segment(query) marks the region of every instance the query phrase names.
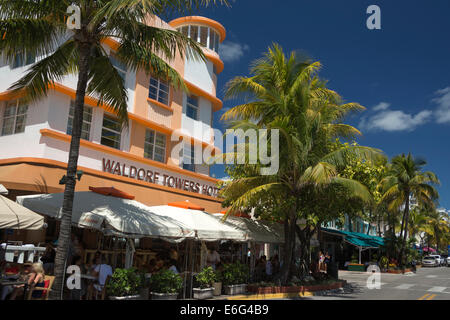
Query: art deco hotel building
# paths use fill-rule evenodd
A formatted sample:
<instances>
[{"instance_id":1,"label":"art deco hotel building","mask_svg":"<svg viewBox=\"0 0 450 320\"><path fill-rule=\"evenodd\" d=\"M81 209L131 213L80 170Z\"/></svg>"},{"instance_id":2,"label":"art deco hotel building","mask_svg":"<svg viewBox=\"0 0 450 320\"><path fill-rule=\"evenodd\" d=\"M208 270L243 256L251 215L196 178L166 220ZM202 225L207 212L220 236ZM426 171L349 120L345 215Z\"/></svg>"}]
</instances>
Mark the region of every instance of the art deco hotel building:
<instances>
[{"instance_id":1,"label":"art deco hotel building","mask_svg":"<svg viewBox=\"0 0 450 320\"><path fill-rule=\"evenodd\" d=\"M114 114L107 111L107 107L97 106L97 101L91 97L86 97L78 169L84 171L81 180L77 182L76 191L87 191L90 187L114 187L135 196L137 201L150 205L163 205L171 202L188 200L205 208L207 212L215 213L221 210L221 201L217 197L216 179L210 176L210 167L205 164L193 164L194 144L203 148L213 148L212 122L213 113L221 109L223 103L216 97L217 79L224 66L218 54L219 45L225 38L225 29L220 23L204 17L192 16L175 19L168 23L158 19L152 22L159 27L180 30L201 44L207 60L197 61L178 56L171 64L184 79L189 92L173 88L165 81L147 74L142 70L133 73L113 57L118 44L112 39L105 41L103 45L115 67L123 77L128 93L129 128L121 130ZM35 103L26 104L7 90L39 57L30 57L25 60L19 59L10 64L0 61L0 181L10 192L8 196L14 200L17 195L63 192L65 186L58 183L66 173L77 76L68 76L49 91L48 96ZM181 151L174 156L171 151L179 142L171 141L172 132L181 132L184 137Z\"/></svg>"}]
</instances>

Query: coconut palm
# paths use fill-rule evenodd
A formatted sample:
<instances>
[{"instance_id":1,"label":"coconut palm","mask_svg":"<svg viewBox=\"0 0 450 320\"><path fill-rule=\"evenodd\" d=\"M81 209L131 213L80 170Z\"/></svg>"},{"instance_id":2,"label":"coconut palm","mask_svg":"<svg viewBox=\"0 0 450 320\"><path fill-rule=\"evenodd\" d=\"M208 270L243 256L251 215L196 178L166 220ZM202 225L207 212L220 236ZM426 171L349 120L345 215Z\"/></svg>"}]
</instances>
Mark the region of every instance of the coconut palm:
<instances>
[{"instance_id":1,"label":"coconut palm","mask_svg":"<svg viewBox=\"0 0 450 320\"><path fill-rule=\"evenodd\" d=\"M393 210L401 209L403 212L399 239L401 242L401 246L398 259L400 264L404 265L403 259L408 231L409 214L411 206L411 199L414 199L418 205L424 206L433 207L435 201L438 197L438 192L432 185L439 184L439 180L433 172L429 171L421 172L426 163L423 159L414 158L411 154L407 155L403 154L392 158L390 169L388 176L384 180L384 191L383 199L389 203L388 209Z\"/></svg>"},{"instance_id":2,"label":"coconut palm","mask_svg":"<svg viewBox=\"0 0 450 320\"><path fill-rule=\"evenodd\" d=\"M222 3L229 4L227 0L78 0L0 0L0 51L9 63L18 55L23 57L30 55L43 58L30 67L22 78L12 85L11 90L25 93L24 99L32 101L37 100L45 96L55 82L60 81L67 75L74 74L78 75L71 140L62 208L63 213L58 243L58 250L55 261L55 282L50 295L52 299L60 299L63 285L64 265L67 256L71 227L71 215L74 195L85 94L95 97L100 105L105 104L116 114L124 127L128 126L127 111L127 92L120 74L114 67L102 45L105 40L112 37L119 43L115 56L130 70L142 69L168 81L176 87L186 89L182 78L168 63L178 54L198 59L204 59L201 49L197 43L178 32L154 27L147 23L151 18L173 12L188 11L210 3ZM68 30L66 24L68 16L66 12L71 3L77 5L80 9L81 24L79 29Z\"/></svg>"},{"instance_id":3,"label":"coconut palm","mask_svg":"<svg viewBox=\"0 0 450 320\"><path fill-rule=\"evenodd\" d=\"M335 184L345 186L351 193L368 201L371 197L366 188L356 181L339 177L335 165L342 165L348 153L369 158L379 153L368 147L354 146L330 152L330 142L338 136L352 137L360 133L357 129L339 122L348 112L363 110L362 106L356 103L343 103L339 95L326 87L324 82L316 76L321 66L319 62L312 62L293 53L287 58L279 45L274 44L263 57L257 60L251 65L251 77L235 77L226 86L226 98L245 98L244 103L232 108L222 116L222 120L229 121L231 129L272 129L279 130L279 141L272 140L268 133L269 144L279 143L279 169L276 174L266 175L261 174L262 163L255 165L246 164L246 175L229 182L223 187L222 194L231 208L227 213L256 206L279 215L284 220L285 232L284 261L280 280L285 284L292 273L297 223L298 217L302 218L303 230L310 236L320 219L312 217L310 212L303 211L302 201L308 196L317 199L317 192ZM273 208L273 197L282 203L281 207ZM236 151L236 157L244 156ZM303 242L310 241L307 236Z\"/></svg>"},{"instance_id":4,"label":"coconut palm","mask_svg":"<svg viewBox=\"0 0 450 320\"><path fill-rule=\"evenodd\" d=\"M436 243L436 247L439 253L439 249L444 250L446 249L449 241L450 225L448 215L445 213L437 210L433 210L429 212L427 219L427 223L429 227L427 231L430 239L433 239L433 242Z\"/></svg>"}]
</instances>

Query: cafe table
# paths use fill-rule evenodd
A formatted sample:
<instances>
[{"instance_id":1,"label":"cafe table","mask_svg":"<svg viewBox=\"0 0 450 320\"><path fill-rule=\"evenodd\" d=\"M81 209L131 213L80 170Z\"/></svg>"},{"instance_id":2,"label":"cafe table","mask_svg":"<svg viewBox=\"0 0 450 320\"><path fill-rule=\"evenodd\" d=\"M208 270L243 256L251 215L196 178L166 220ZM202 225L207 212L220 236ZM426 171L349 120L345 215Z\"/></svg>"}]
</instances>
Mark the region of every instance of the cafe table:
<instances>
[{"instance_id":1,"label":"cafe table","mask_svg":"<svg viewBox=\"0 0 450 320\"><path fill-rule=\"evenodd\" d=\"M24 285L24 289L23 300L25 300L27 294L28 286L27 281L23 280L17 280L9 278L3 278L5 279L0 279L0 288L2 288L4 286L13 286Z\"/></svg>"}]
</instances>

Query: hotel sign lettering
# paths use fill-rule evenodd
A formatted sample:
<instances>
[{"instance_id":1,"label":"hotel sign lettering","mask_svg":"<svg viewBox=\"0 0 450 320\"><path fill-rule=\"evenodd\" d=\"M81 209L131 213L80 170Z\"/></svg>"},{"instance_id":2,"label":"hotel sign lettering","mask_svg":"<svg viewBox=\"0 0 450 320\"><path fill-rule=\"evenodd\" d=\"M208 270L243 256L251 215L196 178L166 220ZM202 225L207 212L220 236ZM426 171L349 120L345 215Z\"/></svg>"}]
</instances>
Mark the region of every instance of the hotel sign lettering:
<instances>
[{"instance_id":1,"label":"hotel sign lettering","mask_svg":"<svg viewBox=\"0 0 450 320\"><path fill-rule=\"evenodd\" d=\"M183 177L161 173L156 171L138 167L103 158L102 161L102 168L103 172L106 172L143 181L157 184L190 192L199 193L210 196L217 197L218 189L214 186L193 181Z\"/></svg>"}]
</instances>

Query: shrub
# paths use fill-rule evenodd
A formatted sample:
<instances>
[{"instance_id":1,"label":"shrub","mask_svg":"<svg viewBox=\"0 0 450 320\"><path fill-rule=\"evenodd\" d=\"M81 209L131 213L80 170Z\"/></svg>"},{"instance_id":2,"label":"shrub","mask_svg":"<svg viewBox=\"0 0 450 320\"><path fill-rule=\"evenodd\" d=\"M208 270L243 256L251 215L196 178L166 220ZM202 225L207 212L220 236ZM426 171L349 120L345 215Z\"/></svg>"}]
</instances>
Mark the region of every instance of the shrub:
<instances>
[{"instance_id":1,"label":"shrub","mask_svg":"<svg viewBox=\"0 0 450 320\"><path fill-rule=\"evenodd\" d=\"M225 264L223 268L222 274L223 282L224 285L229 285L242 284L247 282L249 271L248 267L238 261L239 262L237 262L233 264Z\"/></svg>"},{"instance_id":2,"label":"shrub","mask_svg":"<svg viewBox=\"0 0 450 320\"><path fill-rule=\"evenodd\" d=\"M108 295L113 296L123 296L134 295L138 294L140 288L142 284L142 278L139 276L134 268L129 269L125 269L117 268L114 272L110 280L107 285L107 289Z\"/></svg>"},{"instance_id":3,"label":"shrub","mask_svg":"<svg viewBox=\"0 0 450 320\"><path fill-rule=\"evenodd\" d=\"M164 270L152 275L150 279L150 287L152 292L159 293L176 293L180 292L183 282L182 278L177 274L170 270Z\"/></svg>"},{"instance_id":4,"label":"shrub","mask_svg":"<svg viewBox=\"0 0 450 320\"><path fill-rule=\"evenodd\" d=\"M222 282L223 278L222 280L222 272L220 270L216 270L215 273L215 282Z\"/></svg>"},{"instance_id":5,"label":"shrub","mask_svg":"<svg viewBox=\"0 0 450 320\"><path fill-rule=\"evenodd\" d=\"M386 256L382 256L380 259L380 267L384 269L387 269L388 267L388 262L389 262L387 257Z\"/></svg>"},{"instance_id":6,"label":"shrub","mask_svg":"<svg viewBox=\"0 0 450 320\"><path fill-rule=\"evenodd\" d=\"M213 284L216 280L216 276L214 270L210 267L205 267L202 271L195 276L195 278L196 282L201 289L209 288L213 286Z\"/></svg>"}]
</instances>

